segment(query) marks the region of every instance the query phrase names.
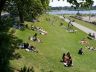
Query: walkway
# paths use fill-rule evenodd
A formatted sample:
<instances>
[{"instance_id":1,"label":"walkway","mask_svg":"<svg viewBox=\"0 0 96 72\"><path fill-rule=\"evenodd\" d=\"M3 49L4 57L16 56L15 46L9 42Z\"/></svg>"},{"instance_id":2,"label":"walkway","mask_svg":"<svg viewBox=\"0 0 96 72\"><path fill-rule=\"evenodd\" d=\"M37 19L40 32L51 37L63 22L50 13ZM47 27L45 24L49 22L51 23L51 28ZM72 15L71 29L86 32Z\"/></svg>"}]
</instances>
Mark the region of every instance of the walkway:
<instances>
[{"instance_id":1,"label":"walkway","mask_svg":"<svg viewBox=\"0 0 96 72\"><path fill-rule=\"evenodd\" d=\"M95 39L96 37L96 31L95 31L91 29L81 25L75 22L72 22L72 25L76 27L84 32L88 34L90 33L94 34L92 33L95 33ZM69 23L70 20L66 18L64 19L63 16L58 16L61 18L65 20L65 21Z\"/></svg>"}]
</instances>

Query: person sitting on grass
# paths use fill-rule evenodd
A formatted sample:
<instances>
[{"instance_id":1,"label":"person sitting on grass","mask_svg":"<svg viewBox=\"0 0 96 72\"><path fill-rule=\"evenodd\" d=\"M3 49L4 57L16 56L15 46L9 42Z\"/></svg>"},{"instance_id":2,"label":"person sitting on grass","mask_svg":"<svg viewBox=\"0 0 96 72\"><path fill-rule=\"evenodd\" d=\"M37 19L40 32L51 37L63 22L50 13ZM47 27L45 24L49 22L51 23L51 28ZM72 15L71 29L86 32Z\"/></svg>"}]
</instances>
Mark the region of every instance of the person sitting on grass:
<instances>
[{"instance_id":1,"label":"person sitting on grass","mask_svg":"<svg viewBox=\"0 0 96 72\"><path fill-rule=\"evenodd\" d=\"M37 33L35 33L31 38L30 36L30 40L35 41L37 41Z\"/></svg>"},{"instance_id":2,"label":"person sitting on grass","mask_svg":"<svg viewBox=\"0 0 96 72\"><path fill-rule=\"evenodd\" d=\"M35 33L33 37L33 41L36 41L37 39L37 33Z\"/></svg>"},{"instance_id":3,"label":"person sitting on grass","mask_svg":"<svg viewBox=\"0 0 96 72\"><path fill-rule=\"evenodd\" d=\"M67 67L72 66L72 59L69 52L65 55L65 53L64 53L62 58L63 58L64 67L65 66Z\"/></svg>"},{"instance_id":4,"label":"person sitting on grass","mask_svg":"<svg viewBox=\"0 0 96 72\"><path fill-rule=\"evenodd\" d=\"M36 33L31 37L29 37L29 40L40 42L41 42L41 40L37 38L37 33Z\"/></svg>"},{"instance_id":5,"label":"person sitting on grass","mask_svg":"<svg viewBox=\"0 0 96 72\"><path fill-rule=\"evenodd\" d=\"M87 38L93 40L91 39L96 39L96 37L95 33L91 34L93 33L89 33Z\"/></svg>"},{"instance_id":6,"label":"person sitting on grass","mask_svg":"<svg viewBox=\"0 0 96 72\"><path fill-rule=\"evenodd\" d=\"M79 55L82 55L83 53L83 49L81 47L78 52Z\"/></svg>"}]
</instances>

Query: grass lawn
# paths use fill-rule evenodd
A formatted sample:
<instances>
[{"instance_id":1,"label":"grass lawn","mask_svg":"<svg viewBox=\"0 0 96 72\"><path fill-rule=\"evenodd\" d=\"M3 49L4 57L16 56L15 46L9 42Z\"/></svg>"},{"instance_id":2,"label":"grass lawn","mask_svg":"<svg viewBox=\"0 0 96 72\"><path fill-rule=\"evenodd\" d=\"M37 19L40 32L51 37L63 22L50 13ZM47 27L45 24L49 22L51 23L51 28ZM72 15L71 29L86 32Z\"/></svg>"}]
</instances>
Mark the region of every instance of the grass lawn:
<instances>
[{"instance_id":1,"label":"grass lawn","mask_svg":"<svg viewBox=\"0 0 96 72\"><path fill-rule=\"evenodd\" d=\"M89 28L95 31L96 31L96 27L95 29L96 25L82 21L83 20L80 20L70 17L70 15L65 15L65 17L70 18L73 20L76 20L74 21L80 24Z\"/></svg>"},{"instance_id":2,"label":"grass lawn","mask_svg":"<svg viewBox=\"0 0 96 72\"><path fill-rule=\"evenodd\" d=\"M27 51L20 49L18 49L15 51L21 55L21 58L17 60L16 59L14 60L10 60L10 62L11 66L15 68L15 69L19 69L25 65L29 66L33 66L35 70L35 72L96 72L96 52L94 51L89 51L89 50L84 47L86 46L81 45L80 42L81 39L87 37L87 35L83 32L77 29L78 31L75 33L70 33L68 32L63 28L59 26L61 22L65 25L63 26L67 26L67 23L57 17L49 15L45 15L45 14L41 16L40 15L39 21L40 19L40 22L36 22L34 23L30 22L26 22L24 23L29 25L29 26L33 25L41 27L49 33L46 35L42 35L38 34L38 38L41 39L42 42L41 43L35 42L33 42L29 40L28 39L29 36L34 35L34 33L37 31L28 30L30 29L25 29L24 31L16 30L16 32L15 34L18 38L23 40L23 42L27 42L30 43L30 44L35 46L39 52L40 53L29 52L25 52ZM67 53L68 51L70 52L73 60L73 67L64 67L64 65L59 61L62 59L62 55L63 53ZM80 48L83 47L84 53L85 54L81 56L76 53L78 53L78 49ZM90 45L92 45L96 47L96 41L92 40L88 40ZM47 21L47 19L50 19L50 21Z\"/></svg>"}]
</instances>

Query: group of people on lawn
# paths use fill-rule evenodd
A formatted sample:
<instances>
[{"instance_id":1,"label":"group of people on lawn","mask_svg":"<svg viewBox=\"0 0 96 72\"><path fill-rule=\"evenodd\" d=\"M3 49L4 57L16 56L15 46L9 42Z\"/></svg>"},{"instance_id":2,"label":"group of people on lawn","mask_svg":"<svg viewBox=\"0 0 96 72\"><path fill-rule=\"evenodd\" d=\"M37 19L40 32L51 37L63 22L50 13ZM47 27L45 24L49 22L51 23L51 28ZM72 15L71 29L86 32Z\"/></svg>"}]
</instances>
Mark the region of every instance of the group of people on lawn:
<instances>
[{"instance_id":1,"label":"group of people on lawn","mask_svg":"<svg viewBox=\"0 0 96 72\"><path fill-rule=\"evenodd\" d=\"M70 52L65 53L67 54L63 53L62 60L63 63L65 67L68 67L73 66L72 62L72 58L70 54ZM19 45L19 47L26 50L27 51L33 51L37 53L39 52L35 49L37 48L31 45L28 44L30 43L23 43ZM33 41L37 41L40 42L40 41L37 37L37 33L35 33L32 37L28 38ZM78 51L78 54L81 55L83 54L83 49L81 47ZM84 39L83 39L79 42L82 44L87 44L87 41ZM88 48L90 49L89 46ZM92 47L91 49L93 49Z\"/></svg>"},{"instance_id":2,"label":"group of people on lawn","mask_svg":"<svg viewBox=\"0 0 96 72\"><path fill-rule=\"evenodd\" d=\"M20 45L19 43L19 48L24 49L27 51L33 51L38 53L39 52L35 49L37 48L31 45L28 44L30 43L21 43ZM29 40L34 41L41 42L41 40L37 37L37 33L33 34L35 35L29 37Z\"/></svg>"},{"instance_id":3,"label":"group of people on lawn","mask_svg":"<svg viewBox=\"0 0 96 72\"><path fill-rule=\"evenodd\" d=\"M96 51L96 47L92 46L89 46L89 43L87 39L85 38L83 38L80 42L80 44L85 45L87 49L89 49L91 51Z\"/></svg>"},{"instance_id":4,"label":"group of people on lawn","mask_svg":"<svg viewBox=\"0 0 96 72\"><path fill-rule=\"evenodd\" d=\"M26 51L30 51L39 52L35 49L37 48L31 45L28 44L30 43L21 43L20 45L19 43L19 48L25 49ZM30 29L38 31L40 34L45 35L48 33L41 28L39 27L32 26L32 28ZM35 35L29 37L29 40L34 41L41 42L41 40L37 37L37 33L33 34Z\"/></svg>"},{"instance_id":5,"label":"group of people on lawn","mask_svg":"<svg viewBox=\"0 0 96 72\"><path fill-rule=\"evenodd\" d=\"M73 66L72 62L72 58L70 54L70 52L65 53L67 54L63 53L62 59L62 63L63 61L64 66L68 67ZM79 55L82 55L83 53L83 49L81 47L78 52Z\"/></svg>"}]
</instances>

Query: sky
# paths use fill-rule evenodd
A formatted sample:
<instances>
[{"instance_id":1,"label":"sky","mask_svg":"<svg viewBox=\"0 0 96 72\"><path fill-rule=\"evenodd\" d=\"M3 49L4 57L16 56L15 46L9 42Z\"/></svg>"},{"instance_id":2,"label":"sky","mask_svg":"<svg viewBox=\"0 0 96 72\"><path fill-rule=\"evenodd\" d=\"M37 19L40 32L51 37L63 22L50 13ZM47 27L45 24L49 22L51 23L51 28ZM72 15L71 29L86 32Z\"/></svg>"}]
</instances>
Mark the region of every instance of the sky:
<instances>
[{"instance_id":1,"label":"sky","mask_svg":"<svg viewBox=\"0 0 96 72\"><path fill-rule=\"evenodd\" d=\"M62 1L64 0L57 1L59 0L53 0L53 3L52 0L50 0L50 4L49 5L53 7L57 7L61 6L62 7L67 6L71 6L70 3L67 2L67 0ZM96 5L96 0L92 0L94 1L94 4L92 5Z\"/></svg>"}]
</instances>

